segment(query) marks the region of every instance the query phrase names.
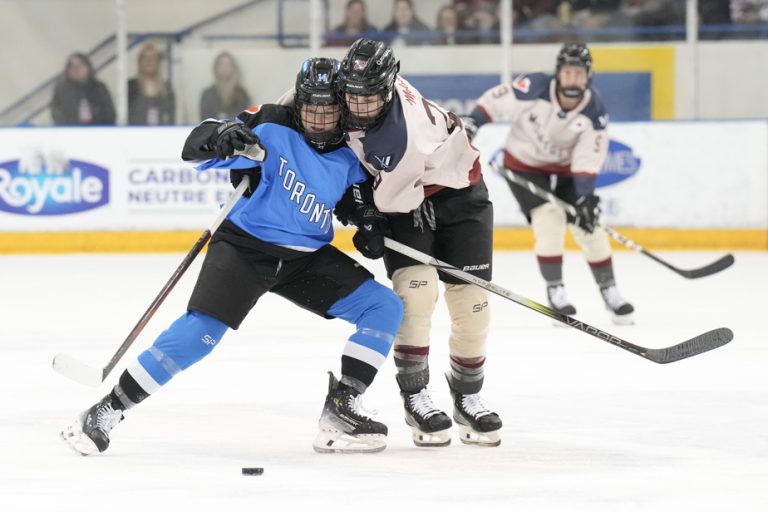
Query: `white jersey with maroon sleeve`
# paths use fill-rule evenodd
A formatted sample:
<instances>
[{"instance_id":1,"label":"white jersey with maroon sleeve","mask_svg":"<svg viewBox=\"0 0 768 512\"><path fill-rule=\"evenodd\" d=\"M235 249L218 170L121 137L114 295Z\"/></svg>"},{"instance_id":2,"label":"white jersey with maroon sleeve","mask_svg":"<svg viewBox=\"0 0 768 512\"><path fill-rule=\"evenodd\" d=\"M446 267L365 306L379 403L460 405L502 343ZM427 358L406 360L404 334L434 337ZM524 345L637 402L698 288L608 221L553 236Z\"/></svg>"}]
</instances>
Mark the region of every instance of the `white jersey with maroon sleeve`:
<instances>
[{"instance_id":1,"label":"white jersey with maroon sleeve","mask_svg":"<svg viewBox=\"0 0 768 512\"><path fill-rule=\"evenodd\" d=\"M397 212L406 213L416 209L426 197L445 187L460 189L480 181L479 151L471 145L461 122L455 114L447 112L425 98L405 80L398 76L396 80L393 102L385 116L373 127L364 131L349 131L348 144L356 154L367 171L375 176L374 199L379 211L391 213Z\"/></svg>"},{"instance_id":2,"label":"white jersey with maroon sleeve","mask_svg":"<svg viewBox=\"0 0 768 512\"><path fill-rule=\"evenodd\" d=\"M541 171L567 175L597 175L607 156L609 139L606 131L608 116L598 94L593 89L588 89L578 107L564 113L557 100L555 78L541 72L517 77L509 84L502 84L485 92L478 101L477 108L491 121L510 121L511 127L505 142L505 165L509 168L522 171Z\"/></svg>"}]
</instances>

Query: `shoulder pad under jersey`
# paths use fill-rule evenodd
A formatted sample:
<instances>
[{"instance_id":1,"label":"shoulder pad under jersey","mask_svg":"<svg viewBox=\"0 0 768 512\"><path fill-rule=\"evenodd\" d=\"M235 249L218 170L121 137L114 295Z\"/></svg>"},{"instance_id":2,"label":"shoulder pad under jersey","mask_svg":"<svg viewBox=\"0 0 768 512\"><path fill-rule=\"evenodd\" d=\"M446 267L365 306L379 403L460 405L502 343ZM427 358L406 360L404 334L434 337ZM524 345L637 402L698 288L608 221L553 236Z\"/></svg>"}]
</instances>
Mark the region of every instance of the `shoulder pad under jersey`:
<instances>
[{"instance_id":1,"label":"shoulder pad under jersey","mask_svg":"<svg viewBox=\"0 0 768 512\"><path fill-rule=\"evenodd\" d=\"M295 127L295 118L293 108L274 104L266 104L249 107L236 116L248 127L253 128L259 124L268 123L278 124L290 127Z\"/></svg>"},{"instance_id":2,"label":"shoulder pad under jersey","mask_svg":"<svg viewBox=\"0 0 768 512\"><path fill-rule=\"evenodd\" d=\"M592 94L590 101L581 113L590 119L595 130L601 130L605 129L608 123L609 117L601 97L598 91L594 89L590 89Z\"/></svg>"},{"instance_id":3,"label":"shoulder pad under jersey","mask_svg":"<svg viewBox=\"0 0 768 512\"><path fill-rule=\"evenodd\" d=\"M516 98L520 100L529 100L542 99L550 102L550 84L553 76L543 73L533 73L525 75L520 75L513 78L511 86Z\"/></svg>"},{"instance_id":4,"label":"shoulder pad under jersey","mask_svg":"<svg viewBox=\"0 0 768 512\"><path fill-rule=\"evenodd\" d=\"M408 137L408 131L402 105L399 96L395 94L389 110L379 123L370 129L366 130L366 134L362 141L365 160L377 170L387 172L393 171L406 152Z\"/></svg>"}]
</instances>

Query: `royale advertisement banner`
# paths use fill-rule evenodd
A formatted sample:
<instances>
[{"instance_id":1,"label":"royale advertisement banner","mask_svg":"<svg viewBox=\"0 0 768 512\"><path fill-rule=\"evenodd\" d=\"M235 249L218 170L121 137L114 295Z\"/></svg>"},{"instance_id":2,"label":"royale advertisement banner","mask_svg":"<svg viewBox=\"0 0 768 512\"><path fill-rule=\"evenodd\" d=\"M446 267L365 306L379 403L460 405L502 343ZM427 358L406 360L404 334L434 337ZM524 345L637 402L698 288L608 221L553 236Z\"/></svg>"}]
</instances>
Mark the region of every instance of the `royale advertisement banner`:
<instances>
[{"instance_id":1,"label":"royale advertisement banner","mask_svg":"<svg viewBox=\"0 0 768 512\"><path fill-rule=\"evenodd\" d=\"M3 142L0 146L0 231L179 230L197 230L205 228L232 190L227 171L197 171L179 157L190 127L137 128L25 128L0 130Z\"/></svg>"}]
</instances>

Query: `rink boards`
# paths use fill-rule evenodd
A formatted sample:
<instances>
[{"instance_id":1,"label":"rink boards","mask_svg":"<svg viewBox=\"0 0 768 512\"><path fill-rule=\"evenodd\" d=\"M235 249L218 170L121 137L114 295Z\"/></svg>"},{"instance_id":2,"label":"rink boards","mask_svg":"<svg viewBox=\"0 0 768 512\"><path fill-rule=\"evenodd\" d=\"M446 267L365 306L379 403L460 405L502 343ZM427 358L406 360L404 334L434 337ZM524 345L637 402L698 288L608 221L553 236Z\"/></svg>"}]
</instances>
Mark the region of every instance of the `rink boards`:
<instances>
[{"instance_id":1,"label":"rink boards","mask_svg":"<svg viewBox=\"0 0 768 512\"><path fill-rule=\"evenodd\" d=\"M180 151L190 127L135 128L11 128L1 130L4 143L0 148L0 253L68 252L186 251L213 219L218 207L232 191L226 171L198 172L180 159ZM610 126L611 149L598 183L605 223L621 229L623 233L646 246L661 249L693 249L726 248L749 250L768 250L768 120L751 121L614 123ZM508 126L500 123L483 127L474 142L481 151L485 177L495 208L495 247L499 250L531 248L531 233L504 181L491 170L486 161L502 148ZM349 232L339 231L336 243L343 248L351 248Z\"/></svg>"}]
</instances>

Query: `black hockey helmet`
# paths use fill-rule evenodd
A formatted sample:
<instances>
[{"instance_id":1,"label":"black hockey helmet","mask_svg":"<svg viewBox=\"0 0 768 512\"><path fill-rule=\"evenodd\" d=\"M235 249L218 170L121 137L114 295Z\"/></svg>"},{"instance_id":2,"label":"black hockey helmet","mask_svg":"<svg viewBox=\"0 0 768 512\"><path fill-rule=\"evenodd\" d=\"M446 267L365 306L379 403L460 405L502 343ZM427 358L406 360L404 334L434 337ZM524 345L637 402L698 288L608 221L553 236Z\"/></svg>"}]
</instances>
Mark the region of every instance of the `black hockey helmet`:
<instances>
[{"instance_id":1,"label":"black hockey helmet","mask_svg":"<svg viewBox=\"0 0 768 512\"><path fill-rule=\"evenodd\" d=\"M581 97L590 85L592 76L592 56L586 44L582 43L570 42L563 45L558 53L555 73L558 90L565 96L571 98L576 98ZM563 66L579 66L585 68L588 79L585 89L574 87L561 87L559 80L559 72Z\"/></svg>"},{"instance_id":2,"label":"black hockey helmet","mask_svg":"<svg viewBox=\"0 0 768 512\"><path fill-rule=\"evenodd\" d=\"M338 87L344 118L344 124L346 128L364 129L368 128L377 122L386 112L390 106L393 98L395 79L400 67L399 62L395 58L391 47L384 42L361 38L353 43L342 60L339 72ZM362 104L351 110L346 98L346 94L360 96L378 96L382 101ZM366 106L370 106L371 112L366 116Z\"/></svg>"},{"instance_id":3,"label":"black hockey helmet","mask_svg":"<svg viewBox=\"0 0 768 512\"><path fill-rule=\"evenodd\" d=\"M323 149L326 145L339 143L344 138L340 122L341 110L336 92L335 85L339 68L339 61L332 58L311 58L304 61L298 74L295 85L294 111L296 116L297 126L309 143L318 149ZM315 109L308 108L301 114L304 106L328 106L332 108L319 112Z\"/></svg>"}]
</instances>

